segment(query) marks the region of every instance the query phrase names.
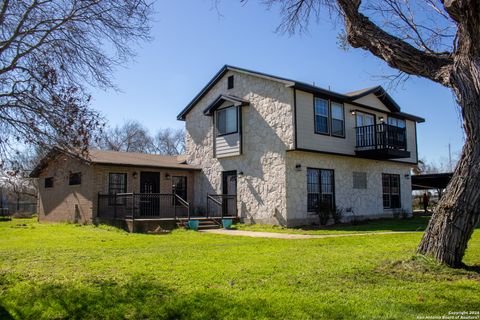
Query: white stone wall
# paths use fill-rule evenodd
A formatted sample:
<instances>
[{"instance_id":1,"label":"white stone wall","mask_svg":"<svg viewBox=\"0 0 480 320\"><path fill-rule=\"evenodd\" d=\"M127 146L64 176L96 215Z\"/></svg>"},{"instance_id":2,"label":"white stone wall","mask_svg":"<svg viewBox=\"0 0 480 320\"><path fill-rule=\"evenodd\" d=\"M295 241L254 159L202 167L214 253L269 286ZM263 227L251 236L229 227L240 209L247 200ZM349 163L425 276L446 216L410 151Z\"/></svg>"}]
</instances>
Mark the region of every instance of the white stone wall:
<instances>
[{"instance_id":1,"label":"white stone wall","mask_svg":"<svg viewBox=\"0 0 480 320\"><path fill-rule=\"evenodd\" d=\"M410 165L388 161L378 161L351 157L293 151L287 153L286 161L287 183L287 196L288 226L307 224L311 222L318 222L318 217L307 212L307 168L333 169L335 182L335 198L337 208L343 208L345 219L351 219L353 212L357 218L370 218L391 217L393 213L404 211L410 213L412 209ZM382 173L400 174L401 194L401 209L388 209L384 210L382 194ZM367 189L353 189L353 171L367 172ZM294 170L297 164L301 164L301 171Z\"/></svg>"},{"instance_id":2,"label":"white stone wall","mask_svg":"<svg viewBox=\"0 0 480 320\"><path fill-rule=\"evenodd\" d=\"M293 90L279 82L230 71L212 88L186 116L186 157L189 164L200 165L203 169L197 176L195 180L195 196L194 205L197 210L206 210L206 197L208 193L221 193L221 184L222 171L236 170L243 173L237 180L238 207L240 216L247 221L252 221L281 224L285 224L287 217L285 160L286 150L294 147L293 123ZM218 159L213 157L213 118L202 114L208 105L221 94L235 95L249 101L250 105L242 108L242 128L243 150L242 155ZM227 91L227 77L234 74L234 88Z\"/></svg>"}]
</instances>

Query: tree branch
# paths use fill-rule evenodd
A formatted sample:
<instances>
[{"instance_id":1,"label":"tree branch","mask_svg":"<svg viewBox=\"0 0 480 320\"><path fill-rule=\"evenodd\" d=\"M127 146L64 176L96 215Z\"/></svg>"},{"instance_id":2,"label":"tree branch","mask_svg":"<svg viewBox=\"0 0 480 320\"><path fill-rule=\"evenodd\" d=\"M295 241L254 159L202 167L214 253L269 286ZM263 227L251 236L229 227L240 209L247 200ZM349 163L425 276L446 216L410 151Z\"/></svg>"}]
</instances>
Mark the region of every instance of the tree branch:
<instances>
[{"instance_id":1,"label":"tree branch","mask_svg":"<svg viewBox=\"0 0 480 320\"><path fill-rule=\"evenodd\" d=\"M450 75L453 64L453 59L450 53L441 54L425 52L417 49L406 42L386 32L380 28L361 13L359 12L360 0L337 0L338 5L345 20L346 30L349 42L353 47L367 50L384 61L391 67L411 75L415 75L427 78L446 86L450 86Z\"/></svg>"}]
</instances>

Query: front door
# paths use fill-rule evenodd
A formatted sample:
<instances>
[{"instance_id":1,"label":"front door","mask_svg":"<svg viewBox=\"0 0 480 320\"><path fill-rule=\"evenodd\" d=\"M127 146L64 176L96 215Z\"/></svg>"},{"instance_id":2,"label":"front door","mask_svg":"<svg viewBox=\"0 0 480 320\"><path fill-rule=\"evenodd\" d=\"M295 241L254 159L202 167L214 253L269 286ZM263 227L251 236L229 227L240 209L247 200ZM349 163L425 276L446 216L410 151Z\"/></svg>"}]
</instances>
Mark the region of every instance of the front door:
<instances>
[{"instance_id":1,"label":"front door","mask_svg":"<svg viewBox=\"0 0 480 320\"><path fill-rule=\"evenodd\" d=\"M237 189L237 170L227 171L222 172L222 182L223 204L222 208L224 216L236 216L237 210L237 203L236 199Z\"/></svg>"},{"instance_id":2,"label":"front door","mask_svg":"<svg viewBox=\"0 0 480 320\"><path fill-rule=\"evenodd\" d=\"M140 197L140 216L159 216L160 199L159 195L160 189L160 172L140 172L140 193L142 194Z\"/></svg>"}]
</instances>

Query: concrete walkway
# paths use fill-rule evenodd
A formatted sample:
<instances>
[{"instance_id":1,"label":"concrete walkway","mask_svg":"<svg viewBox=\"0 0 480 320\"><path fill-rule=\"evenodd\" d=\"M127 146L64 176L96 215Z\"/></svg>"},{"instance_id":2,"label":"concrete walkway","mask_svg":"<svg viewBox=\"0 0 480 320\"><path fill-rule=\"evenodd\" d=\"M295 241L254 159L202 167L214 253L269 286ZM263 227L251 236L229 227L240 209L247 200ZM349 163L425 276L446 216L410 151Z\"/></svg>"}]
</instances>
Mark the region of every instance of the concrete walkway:
<instances>
[{"instance_id":1,"label":"concrete walkway","mask_svg":"<svg viewBox=\"0 0 480 320\"><path fill-rule=\"evenodd\" d=\"M316 235L293 234L283 233L264 232L250 231L238 230L216 229L210 229L208 230L198 230L200 232L225 235L236 236L242 236L253 237L266 238L289 239L316 239L338 237L360 236L379 235L397 234L408 233L416 233L420 231L399 231L377 232L362 233L342 234Z\"/></svg>"}]
</instances>

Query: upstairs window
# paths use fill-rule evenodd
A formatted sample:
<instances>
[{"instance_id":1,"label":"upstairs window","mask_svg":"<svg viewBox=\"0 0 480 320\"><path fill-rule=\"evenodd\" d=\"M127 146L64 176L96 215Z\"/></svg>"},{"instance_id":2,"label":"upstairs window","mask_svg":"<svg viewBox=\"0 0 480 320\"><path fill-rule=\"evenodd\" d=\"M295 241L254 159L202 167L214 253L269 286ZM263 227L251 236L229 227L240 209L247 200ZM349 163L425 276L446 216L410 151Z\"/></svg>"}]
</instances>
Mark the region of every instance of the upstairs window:
<instances>
[{"instance_id":1,"label":"upstairs window","mask_svg":"<svg viewBox=\"0 0 480 320\"><path fill-rule=\"evenodd\" d=\"M231 106L217 111L217 135L225 135L235 133L238 131L238 120L237 107Z\"/></svg>"},{"instance_id":2,"label":"upstairs window","mask_svg":"<svg viewBox=\"0 0 480 320\"><path fill-rule=\"evenodd\" d=\"M44 188L53 188L54 184L54 182L53 177L46 177L44 181Z\"/></svg>"},{"instance_id":3,"label":"upstairs window","mask_svg":"<svg viewBox=\"0 0 480 320\"><path fill-rule=\"evenodd\" d=\"M234 88L234 76L232 75L233 76L229 76L227 82L227 89L231 89Z\"/></svg>"},{"instance_id":4,"label":"upstairs window","mask_svg":"<svg viewBox=\"0 0 480 320\"><path fill-rule=\"evenodd\" d=\"M325 134L329 134L329 113L328 100L321 99L319 98L315 98L314 106L315 122L315 133Z\"/></svg>"},{"instance_id":5,"label":"upstairs window","mask_svg":"<svg viewBox=\"0 0 480 320\"><path fill-rule=\"evenodd\" d=\"M332 102L331 106L332 124L332 135L336 136L343 137L345 136L344 115L344 108L343 104Z\"/></svg>"},{"instance_id":6,"label":"upstairs window","mask_svg":"<svg viewBox=\"0 0 480 320\"><path fill-rule=\"evenodd\" d=\"M406 126L405 120L391 117L388 117L388 124L393 126L401 128L405 128Z\"/></svg>"},{"instance_id":7,"label":"upstairs window","mask_svg":"<svg viewBox=\"0 0 480 320\"><path fill-rule=\"evenodd\" d=\"M81 172L76 172L74 173L70 173L69 178L69 185L80 185L81 183Z\"/></svg>"}]
</instances>

